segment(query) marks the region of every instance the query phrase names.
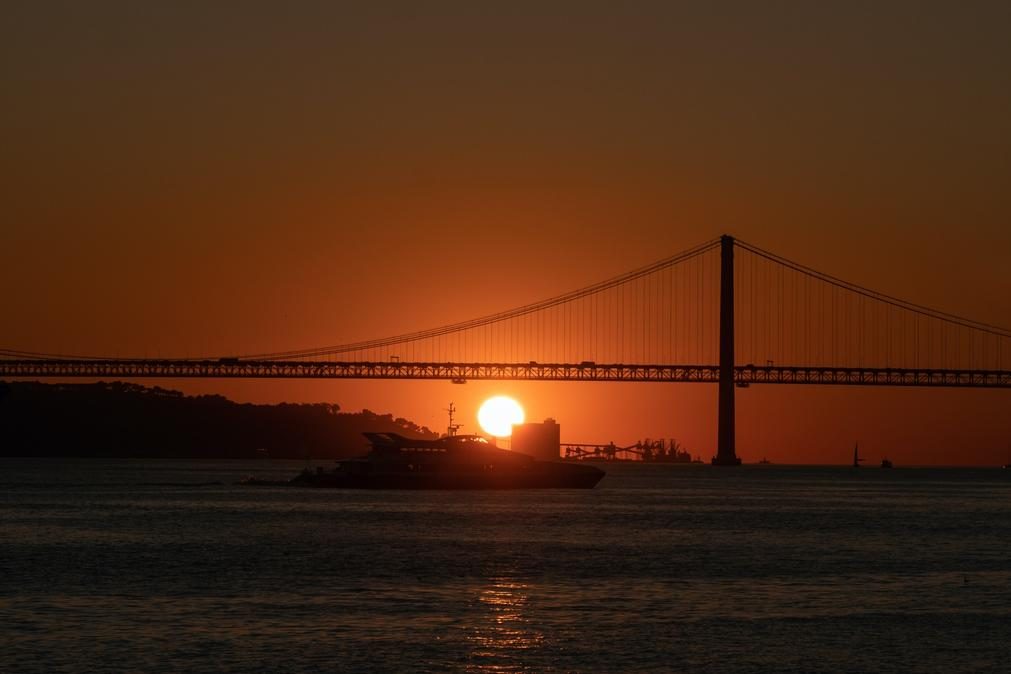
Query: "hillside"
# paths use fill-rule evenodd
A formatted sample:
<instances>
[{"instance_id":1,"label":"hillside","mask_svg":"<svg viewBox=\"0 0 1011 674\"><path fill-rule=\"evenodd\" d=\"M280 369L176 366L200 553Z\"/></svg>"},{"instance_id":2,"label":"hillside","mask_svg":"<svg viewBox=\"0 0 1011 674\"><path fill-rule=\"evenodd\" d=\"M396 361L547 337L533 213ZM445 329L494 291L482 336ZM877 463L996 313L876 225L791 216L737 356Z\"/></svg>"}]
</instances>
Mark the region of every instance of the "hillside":
<instances>
[{"instance_id":1,"label":"hillside","mask_svg":"<svg viewBox=\"0 0 1011 674\"><path fill-rule=\"evenodd\" d=\"M153 458L341 458L362 453L367 447L362 431L395 432L414 437L437 437L431 430L390 414L380 415L367 410L355 413L341 412L338 405L329 403L260 405L237 403L217 395L187 396L177 391L120 382L85 384L46 384L34 382L0 382L0 456L148 457Z\"/></svg>"}]
</instances>

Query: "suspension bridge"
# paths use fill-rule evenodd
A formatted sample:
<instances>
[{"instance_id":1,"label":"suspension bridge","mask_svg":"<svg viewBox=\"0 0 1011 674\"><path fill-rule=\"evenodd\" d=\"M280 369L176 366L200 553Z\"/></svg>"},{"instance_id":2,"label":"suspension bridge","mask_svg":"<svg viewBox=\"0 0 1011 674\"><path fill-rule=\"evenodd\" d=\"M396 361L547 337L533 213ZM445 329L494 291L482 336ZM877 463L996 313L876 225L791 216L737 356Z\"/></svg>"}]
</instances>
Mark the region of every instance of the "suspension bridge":
<instances>
[{"instance_id":1,"label":"suspension bridge","mask_svg":"<svg viewBox=\"0 0 1011 674\"><path fill-rule=\"evenodd\" d=\"M348 379L511 380L711 383L719 386L718 449L714 464L737 465L734 421L735 388L771 384L1011 388L1011 330L916 304L839 279L727 235L622 275L539 302L461 322L385 338L316 348L257 354L167 358L117 358L52 354L0 348L0 377L69 378L303 378Z\"/></svg>"}]
</instances>

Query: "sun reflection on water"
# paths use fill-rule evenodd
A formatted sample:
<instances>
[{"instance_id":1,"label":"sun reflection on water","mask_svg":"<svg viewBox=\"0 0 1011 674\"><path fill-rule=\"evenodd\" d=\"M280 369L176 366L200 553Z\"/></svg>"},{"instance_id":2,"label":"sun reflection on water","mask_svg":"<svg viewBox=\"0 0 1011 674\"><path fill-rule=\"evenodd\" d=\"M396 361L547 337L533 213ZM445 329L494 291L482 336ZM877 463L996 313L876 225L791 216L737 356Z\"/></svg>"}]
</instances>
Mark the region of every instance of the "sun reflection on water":
<instances>
[{"instance_id":1,"label":"sun reflection on water","mask_svg":"<svg viewBox=\"0 0 1011 674\"><path fill-rule=\"evenodd\" d=\"M528 614L529 588L527 584L504 578L491 579L490 584L481 589L477 597L478 611L477 620L468 639L471 645L470 671L494 672L525 671L524 653L543 645L545 638L541 632L531 625Z\"/></svg>"}]
</instances>

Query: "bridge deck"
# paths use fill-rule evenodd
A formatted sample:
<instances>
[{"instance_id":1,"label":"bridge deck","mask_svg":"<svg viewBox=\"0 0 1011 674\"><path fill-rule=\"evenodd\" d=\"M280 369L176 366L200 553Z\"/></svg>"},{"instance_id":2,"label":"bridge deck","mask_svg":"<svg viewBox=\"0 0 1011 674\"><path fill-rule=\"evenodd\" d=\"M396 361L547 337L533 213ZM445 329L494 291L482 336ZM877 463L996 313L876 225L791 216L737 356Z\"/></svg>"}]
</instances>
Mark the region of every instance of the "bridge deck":
<instances>
[{"instance_id":1,"label":"bridge deck","mask_svg":"<svg viewBox=\"0 0 1011 674\"><path fill-rule=\"evenodd\" d=\"M603 381L642 382L719 383L719 365L673 365L529 363L345 362L265 360L173 360L151 359L121 360L47 360L0 360L0 378L264 378L345 379L401 379L448 380L460 383L470 380ZM766 384L1011 388L1011 370L906 369L871 367L762 366L744 365L734 368L734 380L737 385Z\"/></svg>"}]
</instances>

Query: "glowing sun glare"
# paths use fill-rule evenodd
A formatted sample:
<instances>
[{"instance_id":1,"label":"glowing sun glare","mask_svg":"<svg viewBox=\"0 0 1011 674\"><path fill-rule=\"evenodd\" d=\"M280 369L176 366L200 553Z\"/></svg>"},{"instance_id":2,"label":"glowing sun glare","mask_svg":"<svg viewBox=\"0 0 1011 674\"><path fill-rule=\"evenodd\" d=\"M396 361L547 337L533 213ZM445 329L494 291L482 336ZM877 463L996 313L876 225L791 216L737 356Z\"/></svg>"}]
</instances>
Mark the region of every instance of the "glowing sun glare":
<instances>
[{"instance_id":1,"label":"glowing sun glare","mask_svg":"<svg viewBox=\"0 0 1011 674\"><path fill-rule=\"evenodd\" d=\"M523 423L525 418L524 411L517 401L506 396L497 396L484 401L478 412L478 420L481 427L488 434L497 437L509 437L512 433L512 426Z\"/></svg>"}]
</instances>

